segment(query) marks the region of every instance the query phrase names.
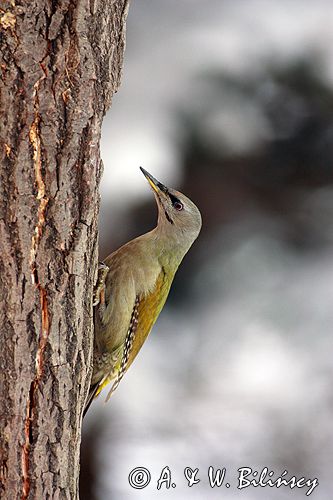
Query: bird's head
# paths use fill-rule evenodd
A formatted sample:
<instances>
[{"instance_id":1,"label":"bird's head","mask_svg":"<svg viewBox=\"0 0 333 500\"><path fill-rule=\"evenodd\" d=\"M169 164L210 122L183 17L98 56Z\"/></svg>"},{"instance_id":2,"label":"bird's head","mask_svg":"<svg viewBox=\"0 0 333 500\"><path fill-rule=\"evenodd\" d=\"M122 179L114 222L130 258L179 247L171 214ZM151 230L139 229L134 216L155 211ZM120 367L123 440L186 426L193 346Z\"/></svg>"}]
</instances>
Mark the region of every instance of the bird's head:
<instances>
[{"instance_id":1,"label":"bird's head","mask_svg":"<svg viewBox=\"0 0 333 500\"><path fill-rule=\"evenodd\" d=\"M192 201L183 194L173 189L167 187L160 182L144 169L141 166L140 168L148 181L154 193L158 207L158 227L162 232L178 241L183 243L184 247L186 246L190 247L199 234L201 228L202 222L200 211Z\"/></svg>"}]
</instances>

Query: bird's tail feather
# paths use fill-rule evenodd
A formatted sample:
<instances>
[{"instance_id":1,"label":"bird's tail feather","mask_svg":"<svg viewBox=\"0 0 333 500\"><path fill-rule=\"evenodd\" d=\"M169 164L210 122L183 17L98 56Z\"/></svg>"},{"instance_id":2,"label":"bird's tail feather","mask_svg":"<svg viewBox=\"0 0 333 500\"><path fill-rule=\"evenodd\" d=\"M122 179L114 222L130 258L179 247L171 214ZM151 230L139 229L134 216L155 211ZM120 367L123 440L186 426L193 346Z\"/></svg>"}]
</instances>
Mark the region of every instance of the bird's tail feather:
<instances>
[{"instance_id":1,"label":"bird's tail feather","mask_svg":"<svg viewBox=\"0 0 333 500\"><path fill-rule=\"evenodd\" d=\"M90 386L88 397L84 408L83 414L83 418L84 418L93 400L97 394L101 384L101 380L93 385Z\"/></svg>"},{"instance_id":2,"label":"bird's tail feather","mask_svg":"<svg viewBox=\"0 0 333 500\"><path fill-rule=\"evenodd\" d=\"M89 391L88 397L84 408L83 415L83 419L86 414L94 398L98 396L98 395L104 387L109 382L110 376L109 374L106 374L103 378L94 384L91 385Z\"/></svg>"}]
</instances>

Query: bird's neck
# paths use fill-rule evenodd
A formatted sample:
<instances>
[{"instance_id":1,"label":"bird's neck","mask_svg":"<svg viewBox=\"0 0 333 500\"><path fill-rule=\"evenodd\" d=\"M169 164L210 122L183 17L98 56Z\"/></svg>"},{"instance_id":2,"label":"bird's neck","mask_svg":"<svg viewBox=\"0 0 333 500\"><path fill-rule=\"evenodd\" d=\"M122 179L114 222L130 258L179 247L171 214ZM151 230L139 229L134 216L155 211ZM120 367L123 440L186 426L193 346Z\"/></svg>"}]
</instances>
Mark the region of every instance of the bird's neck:
<instances>
[{"instance_id":1,"label":"bird's neck","mask_svg":"<svg viewBox=\"0 0 333 500\"><path fill-rule=\"evenodd\" d=\"M189 247L181 236L182 235L163 226L158 225L152 232L153 234L160 264L171 273L175 273L187 251L188 251Z\"/></svg>"}]
</instances>

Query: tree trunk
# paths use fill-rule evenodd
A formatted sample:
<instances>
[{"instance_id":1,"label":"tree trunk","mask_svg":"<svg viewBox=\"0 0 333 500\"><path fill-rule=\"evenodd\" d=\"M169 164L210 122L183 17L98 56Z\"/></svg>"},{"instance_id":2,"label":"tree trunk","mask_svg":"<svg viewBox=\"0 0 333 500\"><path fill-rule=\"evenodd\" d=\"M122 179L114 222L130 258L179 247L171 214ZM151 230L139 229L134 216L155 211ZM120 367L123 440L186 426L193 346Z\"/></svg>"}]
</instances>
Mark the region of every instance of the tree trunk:
<instances>
[{"instance_id":1,"label":"tree trunk","mask_svg":"<svg viewBox=\"0 0 333 500\"><path fill-rule=\"evenodd\" d=\"M82 410L90 382L93 332L92 317L92 293L97 271L97 222L99 203L98 187L102 168L99 145L102 118L119 84L123 57L127 0L39 0L21 1L10 0L0 2L0 67L1 75L0 144L1 163L0 172L0 497L4 499L78 499L79 453Z\"/></svg>"}]
</instances>

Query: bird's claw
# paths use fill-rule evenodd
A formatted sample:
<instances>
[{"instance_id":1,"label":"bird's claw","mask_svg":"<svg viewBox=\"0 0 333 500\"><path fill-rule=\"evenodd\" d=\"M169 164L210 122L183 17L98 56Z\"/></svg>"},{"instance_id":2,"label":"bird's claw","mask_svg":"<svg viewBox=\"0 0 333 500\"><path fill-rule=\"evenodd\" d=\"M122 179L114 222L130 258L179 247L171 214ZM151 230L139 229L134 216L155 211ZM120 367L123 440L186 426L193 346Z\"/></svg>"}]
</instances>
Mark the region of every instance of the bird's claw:
<instances>
[{"instance_id":1,"label":"bird's claw","mask_svg":"<svg viewBox=\"0 0 333 500\"><path fill-rule=\"evenodd\" d=\"M93 298L93 305L94 307L98 305L99 304L104 305L105 303L105 281L109 268L107 265L102 262L99 262L98 271L98 275L97 280L94 291Z\"/></svg>"}]
</instances>

